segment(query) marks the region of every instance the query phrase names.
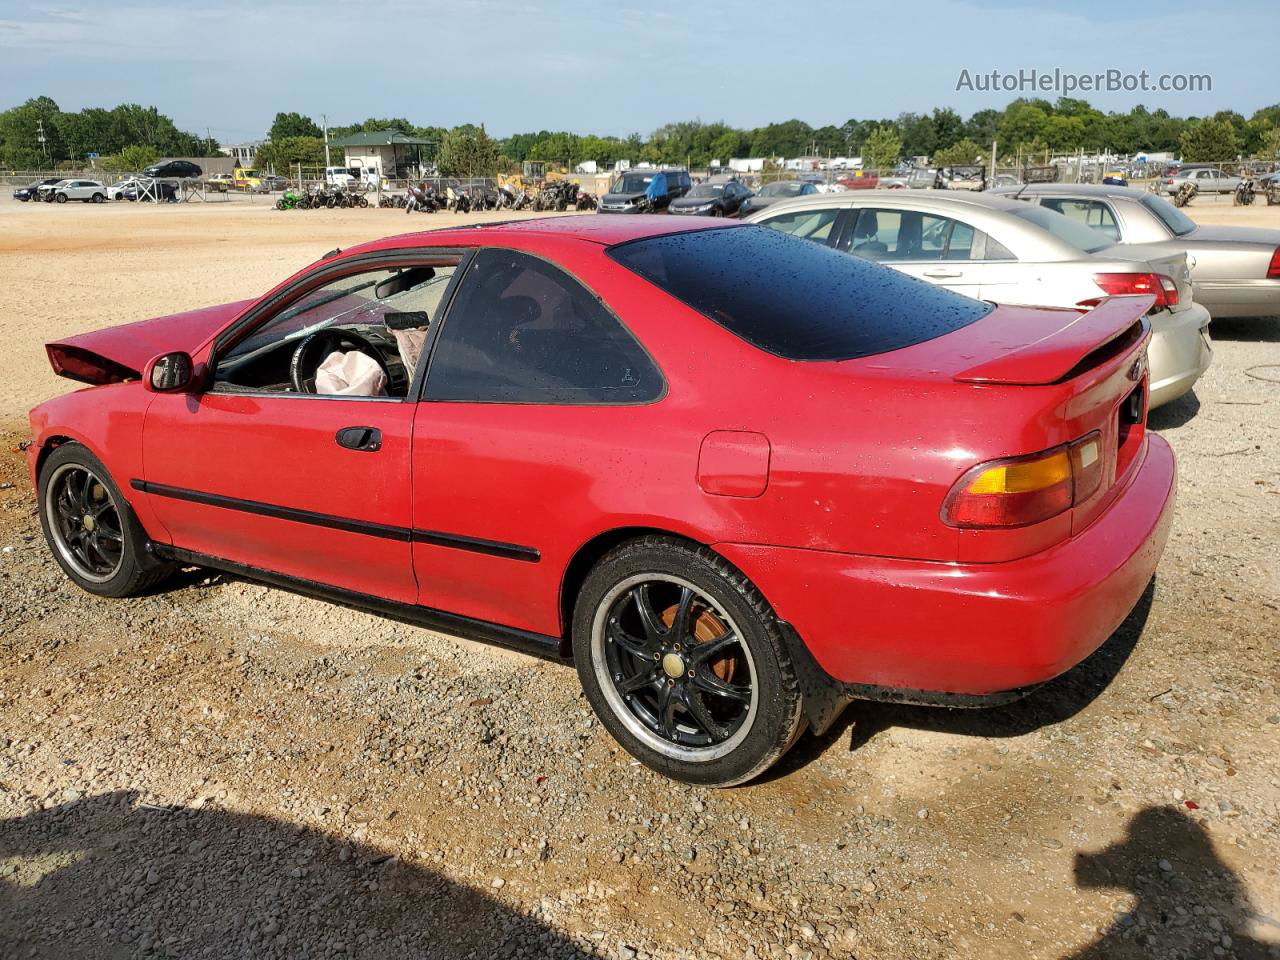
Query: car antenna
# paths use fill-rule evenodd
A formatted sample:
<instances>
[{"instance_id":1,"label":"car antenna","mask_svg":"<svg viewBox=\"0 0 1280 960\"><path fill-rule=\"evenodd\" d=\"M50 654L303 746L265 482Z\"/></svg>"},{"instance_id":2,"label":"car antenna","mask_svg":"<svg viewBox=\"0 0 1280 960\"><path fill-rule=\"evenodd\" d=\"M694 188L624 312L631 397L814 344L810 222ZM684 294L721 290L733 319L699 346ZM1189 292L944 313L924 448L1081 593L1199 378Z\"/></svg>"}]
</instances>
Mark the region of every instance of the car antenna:
<instances>
[{"instance_id":1,"label":"car antenna","mask_svg":"<svg viewBox=\"0 0 1280 960\"><path fill-rule=\"evenodd\" d=\"M335 248L328 252L323 255L322 260L327 260L336 256L341 253L341 248Z\"/></svg>"}]
</instances>

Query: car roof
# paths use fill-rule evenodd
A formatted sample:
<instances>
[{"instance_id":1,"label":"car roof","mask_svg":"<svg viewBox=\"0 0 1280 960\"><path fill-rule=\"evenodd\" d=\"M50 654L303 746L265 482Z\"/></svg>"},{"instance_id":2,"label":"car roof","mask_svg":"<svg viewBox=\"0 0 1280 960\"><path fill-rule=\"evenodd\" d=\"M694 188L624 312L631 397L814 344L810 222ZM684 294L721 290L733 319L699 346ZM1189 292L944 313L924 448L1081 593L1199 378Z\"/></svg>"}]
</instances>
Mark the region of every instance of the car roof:
<instances>
[{"instance_id":1,"label":"car roof","mask_svg":"<svg viewBox=\"0 0 1280 960\"><path fill-rule=\"evenodd\" d=\"M1140 201L1147 191L1130 187L1115 185L1048 183L1025 184L1019 188L1000 188L996 194L1003 196L1051 194L1059 194L1069 196L1124 197Z\"/></svg>"},{"instance_id":2,"label":"car roof","mask_svg":"<svg viewBox=\"0 0 1280 960\"><path fill-rule=\"evenodd\" d=\"M976 207L1006 211L1016 211L1022 209L1022 203L1006 195L994 195L989 192L955 191L907 191L874 189L836 193L823 193L794 198L786 201L786 209L801 209L811 206L861 206L872 202L892 207L900 206L942 209L954 209L958 207ZM769 208L775 212L781 211L783 206Z\"/></svg>"},{"instance_id":3,"label":"car roof","mask_svg":"<svg viewBox=\"0 0 1280 960\"><path fill-rule=\"evenodd\" d=\"M742 228L742 224L730 221L704 219L700 222L663 215L628 215L581 214L575 215L495 222L415 232L385 238L351 248L347 253L362 252L418 246L457 246L498 245L508 239L559 237L608 246L644 238L709 229Z\"/></svg>"}]
</instances>

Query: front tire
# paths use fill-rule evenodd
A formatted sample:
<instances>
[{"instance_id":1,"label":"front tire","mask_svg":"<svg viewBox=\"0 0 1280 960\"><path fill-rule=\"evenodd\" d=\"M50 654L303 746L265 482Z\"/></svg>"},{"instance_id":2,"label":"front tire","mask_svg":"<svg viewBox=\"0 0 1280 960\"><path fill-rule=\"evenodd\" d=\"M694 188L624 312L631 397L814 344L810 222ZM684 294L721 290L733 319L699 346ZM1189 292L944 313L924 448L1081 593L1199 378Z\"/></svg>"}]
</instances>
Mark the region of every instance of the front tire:
<instances>
[{"instance_id":1,"label":"front tire","mask_svg":"<svg viewBox=\"0 0 1280 960\"><path fill-rule=\"evenodd\" d=\"M68 198L66 194L57 194L55 198L55 202L60 204L67 202Z\"/></svg>"},{"instance_id":2,"label":"front tire","mask_svg":"<svg viewBox=\"0 0 1280 960\"><path fill-rule=\"evenodd\" d=\"M174 568L156 561L146 553L147 537L135 515L103 464L82 445L68 441L53 451L43 464L38 481L38 509L45 538L57 562L70 579L87 592L103 597L126 597L145 591L165 578Z\"/></svg>"},{"instance_id":3,"label":"front tire","mask_svg":"<svg viewBox=\"0 0 1280 960\"><path fill-rule=\"evenodd\" d=\"M586 696L604 726L629 753L656 771L678 781L725 788L754 779L781 758L802 730L802 698L776 617L760 592L741 572L709 549L665 537L645 537L623 544L606 555L589 574L574 605L573 654Z\"/></svg>"}]
</instances>

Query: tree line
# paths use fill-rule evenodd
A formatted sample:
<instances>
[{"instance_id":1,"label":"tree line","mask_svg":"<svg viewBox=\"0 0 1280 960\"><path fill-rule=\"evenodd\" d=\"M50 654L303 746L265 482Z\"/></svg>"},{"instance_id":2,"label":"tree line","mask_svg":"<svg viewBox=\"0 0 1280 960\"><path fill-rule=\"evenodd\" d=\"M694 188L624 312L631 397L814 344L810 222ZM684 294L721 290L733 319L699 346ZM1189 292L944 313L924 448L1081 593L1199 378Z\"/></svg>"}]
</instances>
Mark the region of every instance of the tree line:
<instances>
[{"instance_id":1,"label":"tree line","mask_svg":"<svg viewBox=\"0 0 1280 960\"><path fill-rule=\"evenodd\" d=\"M723 163L735 157L861 156L866 165L884 170L905 157L930 157L937 165L950 166L986 161L995 140L1000 162L1011 164L1027 158L1082 151L1133 155L1139 151L1176 153L1189 162L1228 162L1244 157L1280 160L1280 103L1258 110L1249 117L1228 109L1206 117L1176 117L1161 108L1153 111L1139 105L1124 113L1104 113L1083 100L1063 97L1052 103L1042 99L1016 99L1002 110L984 109L965 118L951 108L937 108L928 113L904 113L895 118L851 119L842 124L816 127L796 118L751 129L738 129L722 122L684 121L664 125L646 137L635 132L625 138L544 130L496 139L472 124L451 128L417 126L405 118L371 118L361 123L329 129L331 139L354 133L393 129L432 142L428 153L445 176L485 175L515 167L527 160L569 166L592 160L605 169L618 160L705 167L714 159ZM296 113L280 113L273 124L259 162L318 164L324 152L320 128L309 118Z\"/></svg>"},{"instance_id":2,"label":"tree line","mask_svg":"<svg viewBox=\"0 0 1280 960\"><path fill-rule=\"evenodd\" d=\"M735 157L861 156L868 166L885 169L904 157L930 156L935 164L952 166L986 159L995 140L1001 162L1080 151L1131 154L1141 151L1177 153L1186 161L1231 161L1244 156L1274 161L1280 157L1280 103L1263 108L1248 117L1227 109L1205 117L1179 117L1139 105L1124 113L1100 111L1081 99L1063 97L1056 100L1017 98L1001 110L983 109L965 118L951 108L815 127L797 118L749 129L698 120L669 123L644 136L637 132L624 137L542 130L493 139L482 126L466 124L450 128L417 125L405 118L377 118L329 128L330 141L353 133L394 130L429 141L426 154L446 176L490 175L529 160L569 166L590 160L605 168L620 160L701 167ZM107 168L136 169L158 156L216 156L218 144L182 130L155 108L131 104L64 113L50 97L35 97L0 114L0 166L31 168L84 159L91 152L105 157ZM284 171L297 165L318 166L324 163L324 132L313 118L294 112L278 112L258 155L258 165Z\"/></svg>"}]
</instances>

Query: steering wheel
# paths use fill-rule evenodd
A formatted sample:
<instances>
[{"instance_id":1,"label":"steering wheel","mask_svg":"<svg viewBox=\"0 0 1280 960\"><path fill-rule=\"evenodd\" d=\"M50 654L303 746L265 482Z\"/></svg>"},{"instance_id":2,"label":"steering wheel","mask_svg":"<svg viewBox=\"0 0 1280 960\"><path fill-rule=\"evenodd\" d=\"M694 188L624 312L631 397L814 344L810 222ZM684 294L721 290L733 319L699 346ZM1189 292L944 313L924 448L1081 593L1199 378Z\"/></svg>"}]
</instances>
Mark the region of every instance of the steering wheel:
<instances>
[{"instance_id":1,"label":"steering wheel","mask_svg":"<svg viewBox=\"0 0 1280 960\"><path fill-rule=\"evenodd\" d=\"M293 387L299 393L316 393L315 378L319 366L331 352L355 350L369 356L379 365L389 386L392 380L388 365L378 349L363 335L351 331L331 328L319 331L303 339L293 353L290 365L290 376Z\"/></svg>"}]
</instances>

